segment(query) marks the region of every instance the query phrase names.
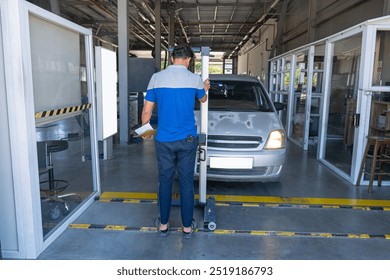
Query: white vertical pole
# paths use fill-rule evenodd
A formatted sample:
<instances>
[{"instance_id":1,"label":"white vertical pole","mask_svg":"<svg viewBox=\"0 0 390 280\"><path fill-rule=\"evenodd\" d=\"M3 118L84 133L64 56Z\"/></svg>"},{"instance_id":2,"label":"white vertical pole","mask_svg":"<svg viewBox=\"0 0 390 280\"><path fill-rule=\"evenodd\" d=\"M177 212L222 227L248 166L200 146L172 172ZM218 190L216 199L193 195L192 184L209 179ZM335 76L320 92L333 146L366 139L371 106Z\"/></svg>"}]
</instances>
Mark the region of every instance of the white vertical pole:
<instances>
[{"instance_id":1,"label":"white vertical pole","mask_svg":"<svg viewBox=\"0 0 390 280\"><path fill-rule=\"evenodd\" d=\"M204 152L204 161L200 160L199 167L199 203L204 204L206 203L207 183L207 145L208 123L208 99L205 103L201 103L200 110L200 133L206 135L206 140L200 147ZM207 47L202 47L201 50L202 79L202 80L209 79L209 68L208 70L209 62L209 55L210 49Z\"/></svg>"},{"instance_id":2,"label":"white vertical pole","mask_svg":"<svg viewBox=\"0 0 390 280\"><path fill-rule=\"evenodd\" d=\"M85 36L85 49L86 55L87 77L87 82L88 98L92 104L89 115L90 127L91 154L93 175L93 190L100 194L100 179L99 158L99 154L97 142L97 135L96 112L96 96L94 70L95 69L94 64L93 41L92 30L90 29L91 33Z\"/></svg>"},{"instance_id":3,"label":"white vertical pole","mask_svg":"<svg viewBox=\"0 0 390 280\"><path fill-rule=\"evenodd\" d=\"M1 225L3 257L8 258L35 259L42 252L43 240L40 202L39 184L36 150L35 135L35 120L30 117L34 115L33 111L32 86L29 70L30 65L28 60L30 44L27 40L28 32L28 12L24 1L0 0L3 56L5 69L5 84L4 84L6 100L0 102L5 102L8 116L9 138L10 160L13 184L2 186L0 195L8 194L9 204L6 209L9 213L1 213L0 221L8 221L9 225Z\"/></svg>"},{"instance_id":4,"label":"white vertical pole","mask_svg":"<svg viewBox=\"0 0 390 280\"><path fill-rule=\"evenodd\" d=\"M369 128L371 109L372 98L371 89L373 78L374 61L377 30L373 25L368 25L363 29L362 36L361 57L359 73L357 104L356 107L356 114L360 114L360 122L358 127L355 127L353 151L351 171L351 182L356 185L359 174L360 167L359 163L361 163L363 156L368 134L369 134Z\"/></svg>"},{"instance_id":5,"label":"white vertical pole","mask_svg":"<svg viewBox=\"0 0 390 280\"><path fill-rule=\"evenodd\" d=\"M291 55L290 76L289 90L288 93L288 100L287 105L288 103L287 114L287 135L289 139L292 135L292 122L294 106L294 101L295 95L294 97L295 91L295 86L294 84L295 80L296 60L297 55L294 53L292 54Z\"/></svg>"},{"instance_id":6,"label":"white vertical pole","mask_svg":"<svg viewBox=\"0 0 390 280\"><path fill-rule=\"evenodd\" d=\"M321 104L320 111L320 120L318 138L317 159L324 159L326 150L327 129L329 108L330 97L331 85L331 80L332 72L334 43L326 42L325 50L324 67L323 83Z\"/></svg>"}]
</instances>

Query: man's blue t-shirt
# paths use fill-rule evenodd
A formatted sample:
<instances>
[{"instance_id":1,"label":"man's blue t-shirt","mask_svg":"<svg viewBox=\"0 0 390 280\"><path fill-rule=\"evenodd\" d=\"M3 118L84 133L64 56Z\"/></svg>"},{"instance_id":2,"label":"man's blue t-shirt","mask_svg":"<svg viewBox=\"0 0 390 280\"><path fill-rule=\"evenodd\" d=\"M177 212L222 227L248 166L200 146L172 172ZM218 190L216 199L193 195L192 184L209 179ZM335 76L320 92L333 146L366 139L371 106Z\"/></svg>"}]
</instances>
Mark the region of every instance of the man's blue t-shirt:
<instances>
[{"instance_id":1,"label":"man's blue t-shirt","mask_svg":"<svg viewBox=\"0 0 390 280\"><path fill-rule=\"evenodd\" d=\"M194 107L196 98L201 99L205 93L202 77L191 72L183 65L169 65L166 69L154 74L149 83L145 100L157 103L158 117L158 124L156 140L162 142L167 142L185 139L189 135L197 135L197 131L194 114Z\"/></svg>"}]
</instances>

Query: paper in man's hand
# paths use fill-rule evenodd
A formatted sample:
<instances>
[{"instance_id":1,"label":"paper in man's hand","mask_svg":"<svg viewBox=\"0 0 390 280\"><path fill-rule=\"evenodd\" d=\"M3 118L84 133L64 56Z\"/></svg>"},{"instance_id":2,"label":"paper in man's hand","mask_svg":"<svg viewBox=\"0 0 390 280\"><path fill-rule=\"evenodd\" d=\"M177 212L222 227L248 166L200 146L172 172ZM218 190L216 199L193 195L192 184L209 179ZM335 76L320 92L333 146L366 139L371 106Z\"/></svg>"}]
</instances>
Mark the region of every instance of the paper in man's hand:
<instances>
[{"instance_id":1,"label":"paper in man's hand","mask_svg":"<svg viewBox=\"0 0 390 280\"><path fill-rule=\"evenodd\" d=\"M151 136L156 134L156 129L155 131L149 122L141 127L135 130L138 136L142 137L145 136Z\"/></svg>"}]
</instances>

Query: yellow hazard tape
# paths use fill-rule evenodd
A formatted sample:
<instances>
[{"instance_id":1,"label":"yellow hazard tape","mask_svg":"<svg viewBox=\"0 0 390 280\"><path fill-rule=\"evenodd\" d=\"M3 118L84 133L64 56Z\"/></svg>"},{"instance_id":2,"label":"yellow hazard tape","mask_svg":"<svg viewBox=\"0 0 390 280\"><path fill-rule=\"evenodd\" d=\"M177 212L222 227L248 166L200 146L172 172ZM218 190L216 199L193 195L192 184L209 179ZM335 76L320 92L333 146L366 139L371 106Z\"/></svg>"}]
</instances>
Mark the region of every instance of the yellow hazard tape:
<instances>
[{"instance_id":1,"label":"yellow hazard tape","mask_svg":"<svg viewBox=\"0 0 390 280\"><path fill-rule=\"evenodd\" d=\"M254 230L249 232L251 233L249 234L254 235L258 235L265 236L270 235L270 232L268 231L262 231Z\"/></svg>"},{"instance_id":2,"label":"yellow hazard tape","mask_svg":"<svg viewBox=\"0 0 390 280\"><path fill-rule=\"evenodd\" d=\"M276 232L276 235L279 236L293 236L297 234L294 232Z\"/></svg>"},{"instance_id":3,"label":"yellow hazard tape","mask_svg":"<svg viewBox=\"0 0 390 280\"><path fill-rule=\"evenodd\" d=\"M245 207L260 207L260 205L259 204L249 203L243 203L242 206Z\"/></svg>"},{"instance_id":4,"label":"yellow hazard tape","mask_svg":"<svg viewBox=\"0 0 390 280\"><path fill-rule=\"evenodd\" d=\"M222 203L216 202L215 205L218 206L230 206L230 204L228 203Z\"/></svg>"},{"instance_id":5,"label":"yellow hazard tape","mask_svg":"<svg viewBox=\"0 0 390 280\"><path fill-rule=\"evenodd\" d=\"M100 198L109 199L116 199L114 198L123 199L157 199L157 193L146 193L128 192L103 192L100 196Z\"/></svg>"},{"instance_id":6,"label":"yellow hazard tape","mask_svg":"<svg viewBox=\"0 0 390 280\"><path fill-rule=\"evenodd\" d=\"M70 224L69 226L70 228L83 229L89 229L91 225L92 224Z\"/></svg>"},{"instance_id":7,"label":"yellow hazard tape","mask_svg":"<svg viewBox=\"0 0 390 280\"><path fill-rule=\"evenodd\" d=\"M45 111L37 112L35 115L35 119L43 118L48 117L61 115L74 112L85 110L91 108L92 104L91 103L87 103L89 104L86 104L75 106L63 108L56 109Z\"/></svg>"},{"instance_id":8,"label":"yellow hazard tape","mask_svg":"<svg viewBox=\"0 0 390 280\"><path fill-rule=\"evenodd\" d=\"M234 234L235 232L235 230L215 230L214 233L216 234L220 234L225 235Z\"/></svg>"},{"instance_id":9,"label":"yellow hazard tape","mask_svg":"<svg viewBox=\"0 0 390 280\"><path fill-rule=\"evenodd\" d=\"M339 207L341 206L332 205L323 205L322 208L335 209L341 208Z\"/></svg>"},{"instance_id":10,"label":"yellow hazard tape","mask_svg":"<svg viewBox=\"0 0 390 280\"><path fill-rule=\"evenodd\" d=\"M124 199L123 202L126 203L139 203L142 201L139 199Z\"/></svg>"},{"instance_id":11,"label":"yellow hazard tape","mask_svg":"<svg viewBox=\"0 0 390 280\"><path fill-rule=\"evenodd\" d=\"M370 238L369 234L348 234L348 237L351 238Z\"/></svg>"},{"instance_id":12,"label":"yellow hazard tape","mask_svg":"<svg viewBox=\"0 0 390 280\"><path fill-rule=\"evenodd\" d=\"M311 233L310 236L317 237L332 237L334 236L330 233Z\"/></svg>"},{"instance_id":13,"label":"yellow hazard tape","mask_svg":"<svg viewBox=\"0 0 390 280\"><path fill-rule=\"evenodd\" d=\"M141 227L140 230L142 232L144 232L157 231L157 228L155 227Z\"/></svg>"},{"instance_id":14,"label":"yellow hazard tape","mask_svg":"<svg viewBox=\"0 0 390 280\"><path fill-rule=\"evenodd\" d=\"M126 226L116 225L108 225L103 229L106 230L115 230L122 231L126 229Z\"/></svg>"},{"instance_id":15,"label":"yellow hazard tape","mask_svg":"<svg viewBox=\"0 0 390 280\"><path fill-rule=\"evenodd\" d=\"M364 207L366 206L362 207L358 206L359 207L354 206L353 209L358 210L364 210L368 211L372 209L369 207Z\"/></svg>"}]
</instances>

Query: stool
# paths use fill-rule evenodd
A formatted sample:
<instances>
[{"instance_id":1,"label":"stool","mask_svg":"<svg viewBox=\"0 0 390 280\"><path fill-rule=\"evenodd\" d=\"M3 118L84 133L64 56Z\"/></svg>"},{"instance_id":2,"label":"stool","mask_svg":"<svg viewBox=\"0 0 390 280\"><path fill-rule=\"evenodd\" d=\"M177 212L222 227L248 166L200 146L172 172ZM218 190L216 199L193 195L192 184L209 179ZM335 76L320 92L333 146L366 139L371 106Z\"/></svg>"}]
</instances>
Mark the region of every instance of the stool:
<instances>
[{"instance_id":1,"label":"stool","mask_svg":"<svg viewBox=\"0 0 390 280\"><path fill-rule=\"evenodd\" d=\"M382 175L390 175L390 171L385 173L382 168L384 163L390 162L390 156L388 153L388 149L390 149L390 138L383 137L377 136L371 136L367 138L367 142L363 158L361 164L358 178L356 186L359 186L363 173L370 174L370 179L369 183L368 192L372 192L373 183L375 175L378 175L378 186L381 186L382 180ZM371 169L366 171L366 161L368 158L372 159ZM370 148L372 148L372 154L370 154Z\"/></svg>"},{"instance_id":2,"label":"stool","mask_svg":"<svg viewBox=\"0 0 390 280\"><path fill-rule=\"evenodd\" d=\"M52 161L52 153L63 151L68 149L69 145L67 141L63 140L50 140L48 141L43 141L46 145L46 150L47 154L46 155L48 158L47 162L48 170L48 180L40 182L41 185L48 184L48 188L41 188L41 190L51 196L55 195L65 190L70 184L65 180L55 179L54 176L54 169Z\"/></svg>"},{"instance_id":3,"label":"stool","mask_svg":"<svg viewBox=\"0 0 390 280\"><path fill-rule=\"evenodd\" d=\"M48 174L48 180L40 182L40 186L45 185L46 188L42 187L39 189L43 192L47 194L47 197L43 198L41 202L53 201L57 201L63 204L66 211L70 210L68 203L64 200L62 198L70 196L77 196L80 201L80 197L77 193L59 194L62 192L69 186L69 182L65 180L59 179L54 178L54 168L52 160L52 153L63 151L68 149L69 146L68 141L62 140L48 140L50 141L37 142L38 150L38 158L40 170L40 174L47 172ZM50 217L54 220L60 216L60 212L59 208L55 208L50 211ZM44 151L43 156L46 159L42 159L42 151Z\"/></svg>"}]
</instances>

